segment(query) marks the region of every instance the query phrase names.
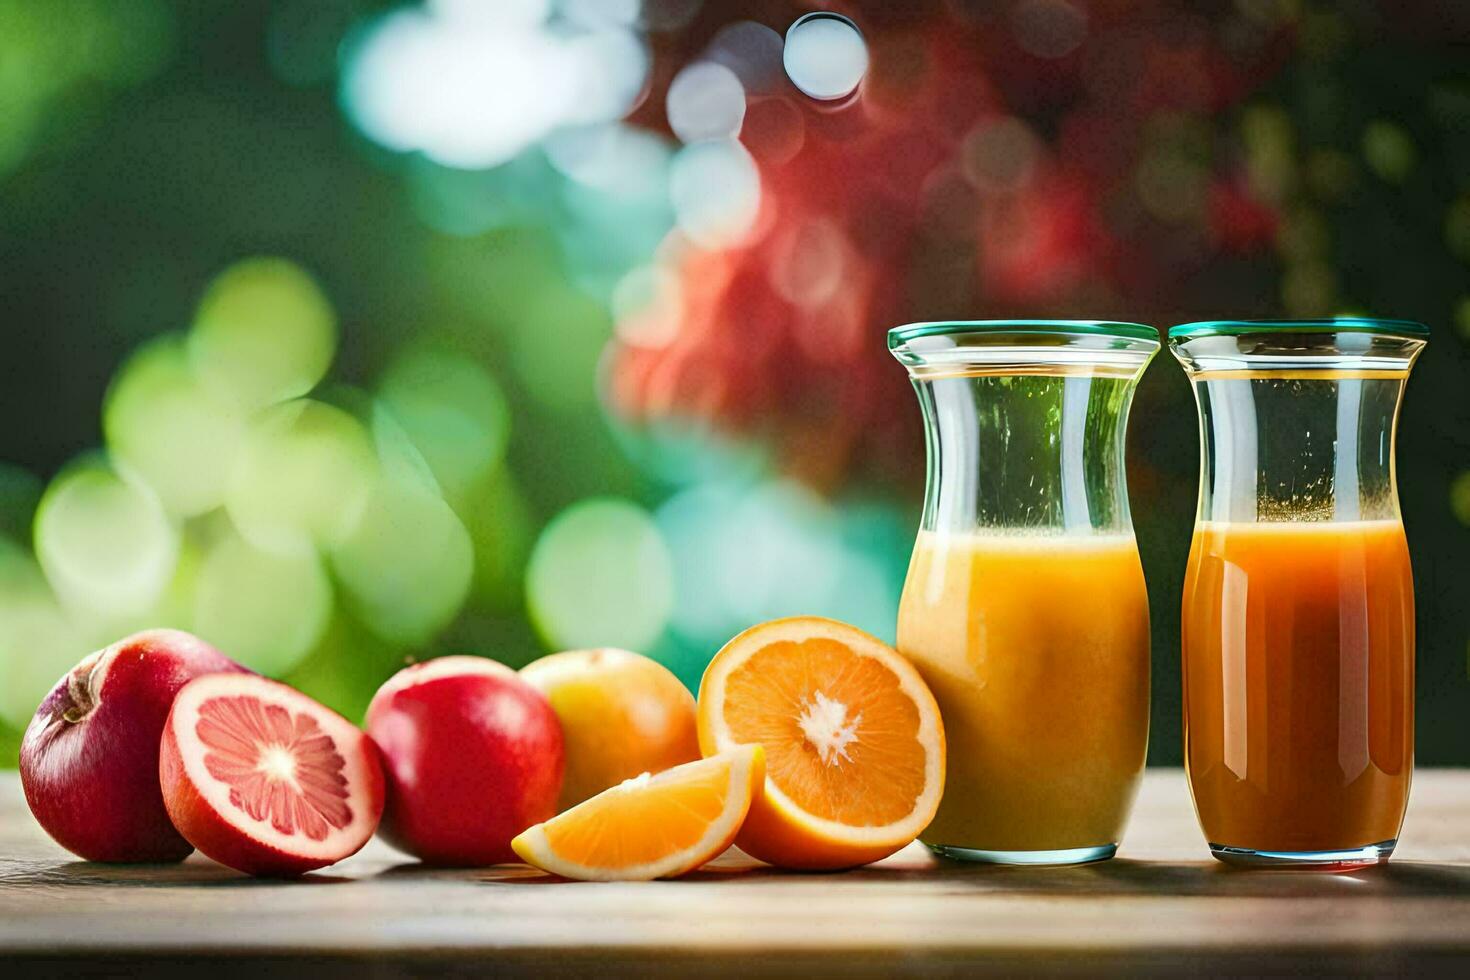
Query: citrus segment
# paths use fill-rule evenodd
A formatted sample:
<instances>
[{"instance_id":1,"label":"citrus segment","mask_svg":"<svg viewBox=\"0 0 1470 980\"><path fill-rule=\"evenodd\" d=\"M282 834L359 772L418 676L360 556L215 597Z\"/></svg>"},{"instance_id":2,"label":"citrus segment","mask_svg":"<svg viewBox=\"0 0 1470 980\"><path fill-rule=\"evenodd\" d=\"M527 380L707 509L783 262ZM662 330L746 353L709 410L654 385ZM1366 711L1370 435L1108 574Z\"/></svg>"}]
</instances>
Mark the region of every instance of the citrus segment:
<instances>
[{"instance_id":1,"label":"citrus segment","mask_svg":"<svg viewBox=\"0 0 1470 980\"><path fill-rule=\"evenodd\" d=\"M312 841L323 841L331 830L344 828L352 818L343 759L332 740L311 717L249 696L215 697L200 705L196 734L205 747L204 764L211 777L229 786L229 802L258 821L268 821L277 832L289 836L299 831Z\"/></svg>"},{"instance_id":2,"label":"citrus segment","mask_svg":"<svg viewBox=\"0 0 1470 980\"><path fill-rule=\"evenodd\" d=\"M945 759L944 735L937 705L916 669L892 648L852 626L817 617L798 617L761 624L736 636L713 658L701 685L698 712L700 745L707 754L758 743L766 752L766 780L736 841L750 855L780 866L811 869L855 866L885 857L914 839L932 819L942 795Z\"/></svg>"},{"instance_id":3,"label":"citrus segment","mask_svg":"<svg viewBox=\"0 0 1470 980\"><path fill-rule=\"evenodd\" d=\"M525 862L550 873L578 880L647 880L680 875L696 869L723 852L732 843L764 778L764 754L758 745L748 745L651 775L646 773L603 792L544 823L533 826L512 841L512 848Z\"/></svg>"}]
</instances>

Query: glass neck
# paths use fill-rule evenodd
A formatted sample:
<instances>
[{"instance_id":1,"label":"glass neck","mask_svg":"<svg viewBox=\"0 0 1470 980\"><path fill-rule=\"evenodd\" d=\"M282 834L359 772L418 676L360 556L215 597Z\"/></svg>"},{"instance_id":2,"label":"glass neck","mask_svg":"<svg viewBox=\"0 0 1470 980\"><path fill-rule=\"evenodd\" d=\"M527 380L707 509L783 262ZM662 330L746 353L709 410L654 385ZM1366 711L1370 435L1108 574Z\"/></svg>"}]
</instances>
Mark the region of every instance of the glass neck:
<instances>
[{"instance_id":1,"label":"glass neck","mask_svg":"<svg viewBox=\"0 0 1470 980\"><path fill-rule=\"evenodd\" d=\"M1189 337L1171 342L1171 348L1191 377L1199 411L1201 440L1201 481L1197 519L1204 523L1346 522L1399 520L1394 454L1398 411L1409 370L1425 343L1421 340L1376 333L1295 333Z\"/></svg>"},{"instance_id":2,"label":"glass neck","mask_svg":"<svg viewBox=\"0 0 1470 980\"><path fill-rule=\"evenodd\" d=\"M1155 342L1111 337L1050 335L1044 338L989 333L961 337L949 344L920 350L908 345L893 352L908 367L925 420L928 467L922 530L951 533L998 531L1068 534L1130 533L1132 529L1127 497L1124 452L1129 407L1139 376L1160 345Z\"/></svg>"}]
</instances>

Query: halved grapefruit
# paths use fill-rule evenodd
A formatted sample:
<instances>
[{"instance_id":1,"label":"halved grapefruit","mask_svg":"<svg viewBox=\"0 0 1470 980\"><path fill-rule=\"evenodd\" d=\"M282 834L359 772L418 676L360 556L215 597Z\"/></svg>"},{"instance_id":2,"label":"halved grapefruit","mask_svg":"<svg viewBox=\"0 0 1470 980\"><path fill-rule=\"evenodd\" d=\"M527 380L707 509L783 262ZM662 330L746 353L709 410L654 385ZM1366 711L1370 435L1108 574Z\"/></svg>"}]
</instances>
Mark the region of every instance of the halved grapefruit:
<instances>
[{"instance_id":1,"label":"halved grapefruit","mask_svg":"<svg viewBox=\"0 0 1470 980\"><path fill-rule=\"evenodd\" d=\"M181 835L208 857L237 870L254 875L281 876L296 875L335 863L358 851L374 834L384 806L384 780L376 748L362 731L346 719L286 685L255 675L232 674L203 676L184 686L177 695L165 726L160 749L160 780L168 813Z\"/></svg>"}]
</instances>

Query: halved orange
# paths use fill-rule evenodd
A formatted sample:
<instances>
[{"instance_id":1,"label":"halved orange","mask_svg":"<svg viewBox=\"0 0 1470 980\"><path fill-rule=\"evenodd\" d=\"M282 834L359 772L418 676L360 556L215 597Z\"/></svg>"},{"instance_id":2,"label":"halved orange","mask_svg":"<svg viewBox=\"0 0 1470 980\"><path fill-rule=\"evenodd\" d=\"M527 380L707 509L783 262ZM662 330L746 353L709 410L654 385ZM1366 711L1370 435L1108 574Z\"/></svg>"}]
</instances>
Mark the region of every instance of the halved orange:
<instances>
[{"instance_id":1,"label":"halved orange","mask_svg":"<svg viewBox=\"0 0 1470 980\"><path fill-rule=\"evenodd\" d=\"M594 881L647 880L683 875L720 855L732 843L764 778L764 755L759 745L746 745L697 761L683 764L654 775L645 774L608 789L544 823L534 825L511 841L512 850L530 865L562 877Z\"/></svg>"},{"instance_id":2,"label":"halved orange","mask_svg":"<svg viewBox=\"0 0 1470 980\"><path fill-rule=\"evenodd\" d=\"M853 626L818 617L795 617L754 626L735 637L715 656L704 674L698 701L698 730L702 750L708 754L759 743L766 751L766 779L736 840L743 851L769 863L788 868L829 869L855 866L883 858L912 841L932 820L942 795L945 769L945 741L938 705L916 669L891 647Z\"/></svg>"}]
</instances>

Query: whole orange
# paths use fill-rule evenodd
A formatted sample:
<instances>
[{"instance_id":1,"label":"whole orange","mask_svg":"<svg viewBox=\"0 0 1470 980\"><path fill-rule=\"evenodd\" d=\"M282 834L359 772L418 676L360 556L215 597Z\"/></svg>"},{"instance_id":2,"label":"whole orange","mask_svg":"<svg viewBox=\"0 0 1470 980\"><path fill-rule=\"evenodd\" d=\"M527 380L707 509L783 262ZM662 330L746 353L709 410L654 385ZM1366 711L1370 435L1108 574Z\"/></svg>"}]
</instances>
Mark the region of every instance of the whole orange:
<instances>
[{"instance_id":1,"label":"whole orange","mask_svg":"<svg viewBox=\"0 0 1470 980\"><path fill-rule=\"evenodd\" d=\"M522 669L522 677L546 696L563 727L566 765L559 807L563 811L631 777L657 772L700 758L694 696L666 667L643 655L615 648L560 652L537 660Z\"/></svg>"}]
</instances>

